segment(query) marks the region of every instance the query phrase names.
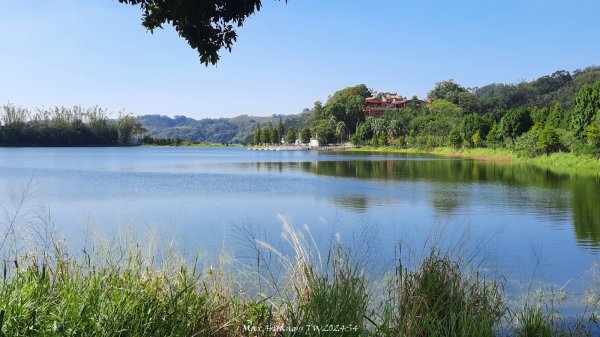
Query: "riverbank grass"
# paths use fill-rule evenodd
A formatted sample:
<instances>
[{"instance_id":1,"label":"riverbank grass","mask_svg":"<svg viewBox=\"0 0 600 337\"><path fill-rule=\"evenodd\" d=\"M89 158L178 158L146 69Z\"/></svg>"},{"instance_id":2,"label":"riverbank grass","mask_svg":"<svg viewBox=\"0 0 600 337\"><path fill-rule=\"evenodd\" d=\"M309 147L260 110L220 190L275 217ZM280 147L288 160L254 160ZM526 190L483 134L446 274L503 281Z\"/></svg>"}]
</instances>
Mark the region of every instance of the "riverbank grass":
<instances>
[{"instance_id":1,"label":"riverbank grass","mask_svg":"<svg viewBox=\"0 0 600 337\"><path fill-rule=\"evenodd\" d=\"M85 253L81 259L75 259L66 254L64 249L56 245L53 255L34 256L29 255L3 263L3 278L0 284L0 330L3 336L236 336L246 320L263 320L264 304L247 297L240 296L233 291L237 288L219 271L210 270L197 270L195 264L189 264L173 255L159 267L154 256L146 256L139 246L119 247L108 255L99 254L89 255Z\"/></svg>"},{"instance_id":2,"label":"riverbank grass","mask_svg":"<svg viewBox=\"0 0 600 337\"><path fill-rule=\"evenodd\" d=\"M592 156L586 155L576 155L572 153L562 152L555 153L533 157L519 156L512 151L505 149L479 148L471 149L457 149L446 147L435 148L427 150L410 148L402 148L391 146L378 147L364 146L364 147L348 149L349 151L364 152L394 153L425 154L439 155L453 157L471 158L481 160L486 160L531 165L560 174L595 175L600 175L600 160Z\"/></svg>"},{"instance_id":3,"label":"riverbank grass","mask_svg":"<svg viewBox=\"0 0 600 337\"><path fill-rule=\"evenodd\" d=\"M223 337L340 336L436 336L459 337L504 336L547 336L584 336L591 335L591 330L561 330L538 309L512 313L505 296L502 280L486 279L477 272L468 272L468 265L435 247L419 262L408 265L398 262L379 293L366 271L365 263L352 258L352 251L337 242L324 255L319 252L310 232L302 233L288 225L284 237L293 245L290 256L267 243L256 240L256 248L271 253L283 267L283 274L254 270L270 287L254 295L247 294L247 284L239 281L243 269L229 269L223 264L201 268L198 259L191 262L172 252L154 253L136 243L97 246L89 251L85 248L79 259L69 255L61 244L54 244L51 252L31 253L12 259L4 259L0 284L0 336L219 336ZM517 315L521 323L513 329L503 330L502 321L509 322Z\"/></svg>"}]
</instances>

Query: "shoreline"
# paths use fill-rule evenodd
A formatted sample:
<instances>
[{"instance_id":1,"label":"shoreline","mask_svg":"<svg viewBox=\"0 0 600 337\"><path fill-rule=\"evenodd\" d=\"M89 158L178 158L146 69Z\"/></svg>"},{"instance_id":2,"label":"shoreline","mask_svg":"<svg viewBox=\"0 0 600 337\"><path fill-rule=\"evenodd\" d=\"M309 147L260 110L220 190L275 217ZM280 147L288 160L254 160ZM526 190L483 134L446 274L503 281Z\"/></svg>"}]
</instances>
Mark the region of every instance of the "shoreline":
<instances>
[{"instance_id":1,"label":"shoreline","mask_svg":"<svg viewBox=\"0 0 600 337\"><path fill-rule=\"evenodd\" d=\"M462 149L458 150L445 147L428 150L423 150L411 148L400 148L388 146L384 147L378 147L367 146L361 147L338 149L332 151L367 152L388 153L407 154L428 154L441 156L490 161L502 163L507 163L531 165L541 169L545 169L557 174L579 175L590 176L600 176L600 160L590 156L579 155L563 152L554 153L537 157L521 157L511 151L504 149L479 148L475 149Z\"/></svg>"}]
</instances>

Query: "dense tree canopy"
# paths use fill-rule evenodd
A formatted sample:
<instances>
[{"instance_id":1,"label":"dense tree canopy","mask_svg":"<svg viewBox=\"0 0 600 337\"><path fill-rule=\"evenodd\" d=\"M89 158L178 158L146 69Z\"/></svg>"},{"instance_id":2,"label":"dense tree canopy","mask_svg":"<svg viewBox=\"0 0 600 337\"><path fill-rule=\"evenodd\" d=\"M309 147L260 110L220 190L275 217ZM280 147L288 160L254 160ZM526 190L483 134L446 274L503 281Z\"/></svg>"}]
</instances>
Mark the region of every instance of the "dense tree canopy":
<instances>
[{"instance_id":1,"label":"dense tree canopy","mask_svg":"<svg viewBox=\"0 0 600 337\"><path fill-rule=\"evenodd\" d=\"M86 109L76 106L71 108L59 107L48 109L38 109L32 114L28 109L11 105L5 105L0 113L0 146L71 146L108 145L130 145L136 143L143 138L145 131L142 127L139 119L130 115L123 114L116 120L109 119L105 111L97 107Z\"/></svg>"},{"instance_id":2,"label":"dense tree canopy","mask_svg":"<svg viewBox=\"0 0 600 337\"><path fill-rule=\"evenodd\" d=\"M594 84L586 84L581 87L576 97L575 113L572 119L572 127L576 135L580 135L584 131L585 127L591 124L595 120L600 121L600 80Z\"/></svg>"},{"instance_id":3,"label":"dense tree canopy","mask_svg":"<svg viewBox=\"0 0 600 337\"><path fill-rule=\"evenodd\" d=\"M476 141L472 138L476 136L482 138L486 138L489 131L491 127L491 123L489 119L483 117L477 114L470 114L465 116L462 120L458 129L464 143L472 147L476 145Z\"/></svg>"},{"instance_id":4,"label":"dense tree canopy","mask_svg":"<svg viewBox=\"0 0 600 337\"><path fill-rule=\"evenodd\" d=\"M435 88L429 92L428 97L434 99L444 99L451 102L455 104L458 103L458 94L467 92L467 90L463 87L452 80L437 82Z\"/></svg>"},{"instance_id":5,"label":"dense tree canopy","mask_svg":"<svg viewBox=\"0 0 600 337\"><path fill-rule=\"evenodd\" d=\"M500 125L500 129L503 135L506 139L510 139L514 142L516 138L527 131L533 124L532 119L528 110L524 108L510 109L505 116L501 120Z\"/></svg>"},{"instance_id":6,"label":"dense tree canopy","mask_svg":"<svg viewBox=\"0 0 600 337\"><path fill-rule=\"evenodd\" d=\"M370 97L372 93L365 84L360 84L355 86L345 88L334 93L328 100L325 106L320 110L319 119L330 119L331 117L335 117L336 121L343 121L346 127L353 132L356 130L356 125L365 119L365 115L363 111L365 98ZM317 101L315 104L315 111L317 107Z\"/></svg>"},{"instance_id":7,"label":"dense tree canopy","mask_svg":"<svg viewBox=\"0 0 600 337\"><path fill-rule=\"evenodd\" d=\"M200 61L205 65L218 63L219 57L219 49L224 48L230 51L237 38L236 28L241 27L247 18L261 9L261 0L181 0L175 1L153 0L119 0L119 2L132 5L140 5L142 12L142 25L151 32L157 28L162 28L162 24L171 24L175 28L179 35L185 39L192 48L197 50L200 56Z\"/></svg>"}]
</instances>

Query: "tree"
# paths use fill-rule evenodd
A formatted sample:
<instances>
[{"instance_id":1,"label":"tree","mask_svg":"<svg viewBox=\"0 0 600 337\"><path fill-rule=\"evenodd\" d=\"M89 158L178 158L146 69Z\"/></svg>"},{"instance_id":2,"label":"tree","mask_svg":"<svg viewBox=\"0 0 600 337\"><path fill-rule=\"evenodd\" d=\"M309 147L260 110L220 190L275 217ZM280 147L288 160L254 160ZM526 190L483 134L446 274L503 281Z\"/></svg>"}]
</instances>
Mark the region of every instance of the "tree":
<instances>
[{"instance_id":1,"label":"tree","mask_svg":"<svg viewBox=\"0 0 600 337\"><path fill-rule=\"evenodd\" d=\"M279 118L278 125L277 127L278 139L280 139L284 137L284 125L280 116Z\"/></svg>"},{"instance_id":2,"label":"tree","mask_svg":"<svg viewBox=\"0 0 600 337\"><path fill-rule=\"evenodd\" d=\"M500 129L500 125L498 123L494 122L490 130L487 135L486 139L486 143L489 145L493 145L493 146L497 145L503 141L503 138L502 133Z\"/></svg>"},{"instance_id":3,"label":"tree","mask_svg":"<svg viewBox=\"0 0 600 337\"><path fill-rule=\"evenodd\" d=\"M216 64L220 58L219 52L222 47L230 51L237 38L235 27L241 27L247 18L261 9L261 0L204 0L200 1L196 0L165 1L159 0L119 0L119 2L136 6L139 5L142 11L142 25L151 32L158 28L162 28L163 24L171 24L181 37L185 39L192 48L198 51L201 63L206 64Z\"/></svg>"},{"instance_id":4,"label":"tree","mask_svg":"<svg viewBox=\"0 0 600 337\"><path fill-rule=\"evenodd\" d=\"M600 80L593 85L587 84L583 85L576 96L574 112L572 118L571 126L576 136L581 135L587 125L591 124L594 119L599 120L600 118Z\"/></svg>"},{"instance_id":5,"label":"tree","mask_svg":"<svg viewBox=\"0 0 600 337\"><path fill-rule=\"evenodd\" d=\"M427 111L424 109L413 107L405 107L405 108L388 111L384 113L383 117L388 123L388 136L393 137L404 136L402 137L408 136L410 130L409 126L412 119L416 116Z\"/></svg>"},{"instance_id":6,"label":"tree","mask_svg":"<svg viewBox=\"0 0 600 337\"><path fill-rule=\"evenodd\" d=\"M253 141L254 145L259 145L261 142L261 130L260 125L261 124L257 123L254 130L253 137Z\"/></svg>"},{"instance_id":7,"label":"tree","mask_svg":"<svg viewBox=\"0 0 600 337\"><path fill-rule=\"evenodd\" d=\"M473 141L472 137L478 133L480 138L485 138L490 130L490 121L480 115L476 114L469 114L464 117L460 125L459 129L462 139L468 143L470 147L476 146Z\"/></svg>"},{"instance_id":8,"label":"tree","mask_svg":"<svg viewBox=\"0 0 600 337\"><path fill-rule=\"evenodd\" d=\"M336 92L328 99L327 103L323 109L320 118L329 118L333 116L339 121L344 121L346 128L350 130L351 132L355 130L358 123L364 120L365 116L363 111L365 99L366 98L371 96L371 91L365 84L361 84L354 86L345 88Z\"/></svg>"},{"instance_id":9,"label":"tree","mask_svg":"<svg viewBox=\"0 0 600 337\"><path fill-rule=\"evenodd\" d=\"M294 144L296 140L296 133L293 128L288 128L287 134L286 135L285 140L287 144Z\"/></svg>"},{"instance_id":10,"label":"tree","mask_svg":"<svg viewBox=\"0 0 600 337\"><path fill-rule=\"evenodd\" d=\"M319 100L315 101L309 117L309 125L314 126L316 126L317 122L321 118L321 114L323 110L323 106L322 101Z\"/></svg>"},{"instance_id":11,"label":"tree","mask_svg":"<svg viewBox=\"0 0 600 337\"><path fill-rule=\"evenodd\" d=\"M20 107L16 107L12 104L8 104L3 106L3 112L0 118L1 124L8 125L15 124L24 123L28 120L29 112L26 108Z\"/></svg>"},{"instance_id":12,"label":"tree","mask_svg":"<svg viewBox=\"0 0 600 337\"><path fill-rule=\"evenodd\" d=\"M459 93L468 93L466 89L452 80L446 80L448 81L437 82L435 88L431 90L428 94L428 98L433 99L444 99L452 103L457 104L459 103ZM467 98L465 96L463 99Z\"/></svg>"},{"instance_id":13,"label":"tree","mask_svg":"<svg viewBox=\"0 0 600 337\"><path fill-rule=\"evenodd\" d=\"M450 132L448 136L448 141L450 145L457 149L461 147L462 143L462 137L458 127L453 127L450 131Z\"/></svg>"},{"instance_id":14,"label":"tree","mask_svg":"<svg viewBox=\"0 0 600 337\"><path fill-rule=\"evenodd\" d=\"M346 126L344 122L342 121L338 121L335 126L335 134L338 139L338 142L341 143L343 137L346 132Z\"/></svg>"},{"instance_id":15,"label":"tree","mask_svg":"<svg viewBox=\"0 0 600 337\"><path fill-rule=\"evenodd\" d=\"M589 143L595 148L597 156L600 160L600 127L596 124L589 124L585 129L585 135L587 138Z\"/></svg>"},{"instance_id":16,"label":"tree","mask_svg":"<svg viewBox=\"0 0 600 337\"><path fill-rule=\"evenodd\" d=\"M551 125L546 124L539 134L537 140L537 146L540 151L547 154L558 151L560 147L560 143L559 136Z\"/></svg>"},{"instance_id":17,"label":"tree","mask_svg":"<svg viewBox=\"0 0 600 337\"><path fill-rule=\"evenodd\" d=\"M270 137L271 143L275 144L276 145L280 145L281 141L281 137L277 129L271 126L269 132L270 130Z\"/></svg>"},{"instance_id":18,"label":"tree","mask_svg":"<svg viewBox=\"0 0 600 337\"><path fill-rule=\"evenodd\" d=\"M371 125L372 130L375 135L379 137L380 136L386 133L386 125L385 120L381 118L377 118L377 119L372 120Z\"/></svg>"},{"instance_id":19,"label":"tree","mask_svg":"<svg viewBox=\"0 0 600 337\"><path fill-rule=\"evenodd\" d=\"M396 138L400 133L400 124L399 120L395 119L391 119L387 124L387 136L391 138Z\"/></svg>"},{"instance_id":20,"label":"tree","mask_svg":"<svg viewBox=\"0 0 600 337\"><path fill-rule=\"evenodd\" d=\"M300 140L302 144L308 144L310 141L311 135L311 131L309 127L303 127L300 131Z\"/></svg>"},{"instance_id":21,"label":"tree","mask_svg":"<svg viewBox=\"0 0 600 337\"><path fill-rule=\"evenodd\" d=\"M318 116L322 111L323 109L323 105L321 101L319 100L317 100L316 102L315 100L312 111L316 113L317 113Z\"/></svg>"},{"instance_id":22,"label":"tree","mask_svg":"<svg viewBox=\"0 0 600 337\"><path fill-rule=\"evenodd\" d=\"M540 154L539 148L537 142L539 134L543 127L541 124L537 123L532 126L528 131L522 134L509 144L506 146L521 156L531 157L536 156Z\"/></svg>"},{"instance_id":23,"label":"tree","mask_svg":"<svg viewBox=\"0 0 600 337\"><path fill-rule=\"evenodd\" d=\"M270 144L271 142L271 133L270 129L273 126L269 125L268 126L262 129L261 132L261 143L264 144Z\"/></svg>"},{"instance_id":24,"label":"tree","mask_svg":"<svg viewBox=\"0 0 600 337\"><path fill-rule=\"evenodd\" d=\"M424 108L422 113L411 119L409 123L410 132L412 135L410 142L417 146L424 147L433 147L447 144L450 131L454 126L460 123L462 113L462 109L454 104L443 99L438 99L431 104Z\"/></svg>"},{"instance_id":25,"label":"tree","mask_svg":"<svg viewBox=\"0 0 600 337\"><path fill-rule=\"evenodd\" d=\"M365 119L365 122L361 123L358 127L356 132L353 138L353 144L357 145L364 144L365 142L373 137L373 133L371 125L372 120L374 119L372 117Z\"/></svg>"},{"instance_id":26,"label":"tree","mask_svg":"<svg viewBox=\"0 0 600 337\"><path fill-rule=\"evenodd\" d=\"M550 112L550 110L546 107L543 107L539 108L533 108L530 114L534 123L546 124L546 122L549 116Z\"/></svg>"},{"instance_id":27,"label":"tree","mask_svg":"<svg viewBox=\"0 0 600 337\"><path fill-rule=\"evenodd\" d=\"M519 136L527 131L533 124L533 122L528 110L523 108L509 110L504 117L500 120L500 131L504 137L509 138L513 141Z\"/></svg>"},{"instance_id":28,"label":"tree","mask_svg":"<svg viewBox=\"0 0 600 337\"><path fill-rule=\"evenodd\" d=\"M479 147L483 145L482 138L479 131L477 131L471 138L472 143L474 147Z\"/></svg>"},{"instance_id":29,"label":"tree","mask_svg":"<svg viewBox=\"0 0 600 337\"><path fill-rule=\"evenodd\" d=\"M555 128L563 128L567 129L565 121L567 120L565 113L560 103L556 102L546 119L546 123L554 127Z\"/></svg>"},{"instance_id":30,"label":"tree","mask_svg":"<svg viewBox=\"0 0 600 337\"><path fill-rule=\"evenodd\" d=\"M334 129L333 128L329 120L321 120L317 125L315 129L317 140L318 140L320 145L325 145L330 143L334 141L335 135Z\"/></svg>"},{"instance_id":31,"label":"tree","mask_svg":"<svg viewBox=\"0 0 600 337\"><path fill-rule=\"evenodd\" d=\"M135 135L141 133L143 130L141 124L137 118L130 115L123 115L118 118L117 122L118 140L119 143L125 145L130 144L132 140Z\"/></svg>"}]
</instances>

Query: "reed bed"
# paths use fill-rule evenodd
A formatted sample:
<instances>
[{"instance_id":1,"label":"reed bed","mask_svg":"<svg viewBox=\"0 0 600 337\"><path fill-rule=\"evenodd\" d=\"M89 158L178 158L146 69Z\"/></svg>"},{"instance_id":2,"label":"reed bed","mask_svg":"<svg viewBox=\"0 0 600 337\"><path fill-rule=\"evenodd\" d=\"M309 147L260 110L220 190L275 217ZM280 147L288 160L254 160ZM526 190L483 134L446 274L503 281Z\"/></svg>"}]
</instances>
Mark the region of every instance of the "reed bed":
<instances>
[{"instance_id":1,"label":"reed bed","mask_svg":"<svg viewBox=\"0 0 600 337\"><path fill-rule=\"evenodd\" d=\"M596 291L588 296L589 306L574 325L565 325L550 308L532 300L523 301L521 307L510 305L505 295L503 280L489 278L469 268L468 262L434 245L419 259L398 259L394 269L377 280L367 272L369 259L355 259L357 247L345 247L337 236L327 252L320 251L308 227L298 231L282 216L284 241L289 244L288 250L274 247L271 243L251 237L258 266L249 266L236 262L229 264L223 258L216 266L203 264L199 257L184 259L172 246L159 251L135 240L99 241L75 255L70 254L63 240L19 254L12 250L13 258L4 255L0 285L0 336L256 336L260 337L301 336L591 336L597 320L595 310L599 301ZM251 278L262 284L255 293L248 290Z\"/></svg>"}]
</instances>

